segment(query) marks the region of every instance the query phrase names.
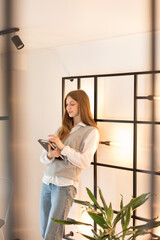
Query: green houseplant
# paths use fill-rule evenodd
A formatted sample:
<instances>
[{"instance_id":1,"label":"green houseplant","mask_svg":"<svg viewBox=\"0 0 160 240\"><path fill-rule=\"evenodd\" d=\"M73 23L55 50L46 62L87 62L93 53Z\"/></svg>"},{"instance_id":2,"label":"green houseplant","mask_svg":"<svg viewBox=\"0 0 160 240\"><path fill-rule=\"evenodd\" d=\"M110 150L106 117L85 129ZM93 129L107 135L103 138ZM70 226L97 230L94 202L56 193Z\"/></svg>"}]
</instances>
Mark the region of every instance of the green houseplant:
<instances>
[{"instance_id":1,"label":"green houseplant","mask_svg":"<svg viewBox=\"0 0 160 240\"><path fill-rule=\"evenodd\" d=\"M98 203L93 194L87 187L86 189L88 194L92 202L92 203L86 201L74 200L75 203L81 204L85 206L85 210L94 222L99 226L99 230L95 231L93 225L87 223L81 222L74 220L69 220L64 221L58 220L52 218L53 221L60 224L64 224L85 225L92 226L93 227L92 232L93 232L93 236L89 236L85 234L81 233L85 238L92 240L98 239L99 240L125 240L123 239L132 240L137 236L150 234L154 240L159 240L160 236L153 234L151 230L155 228L160 226L160 221L156 221L156 219L153 219L146 223L142 225L136 226L130 226L130 222L133 211L146 202L150 196L150 193L143 194L135 198L132 198L128 204L124 206L123 201L123 196L121 196L120 206L120 210L119 210L114 219L114 213L112 208L112 204L107 205L103 196L101 189L99 187L99 194L103 207ZM121 231L117 233L116 231L116 227L119 222L121 225Z\"/></svg>"}]
</instances>

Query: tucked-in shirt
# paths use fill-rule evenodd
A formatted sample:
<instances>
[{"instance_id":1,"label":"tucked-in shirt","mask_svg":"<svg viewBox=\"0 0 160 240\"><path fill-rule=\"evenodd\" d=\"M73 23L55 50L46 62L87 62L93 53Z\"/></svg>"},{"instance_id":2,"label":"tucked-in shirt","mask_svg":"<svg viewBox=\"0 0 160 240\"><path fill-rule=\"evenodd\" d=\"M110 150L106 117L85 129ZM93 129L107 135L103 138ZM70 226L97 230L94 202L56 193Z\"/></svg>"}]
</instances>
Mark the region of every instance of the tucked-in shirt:
<instances>
[{"instance_id":1,"label":"tucked-in shirt","mask_svg":"<svg viewBox=\"0 0 160 240\"><path fill-rule=\"evenodd\" d=\"M68 161L77 167L84 169L89 167L93 159L94 154L98 146L99 142L99 132L97 128L94 128L86 138L84 141L84 146L82 154L81 152L78 152L74 150L74 149L68 146L65 146L61 152L62 155L67 157ZM51 183L60 186L65 186L72 185L77 188L78 187L78 183L76 181L62 177L52 176L48 176L44 175L43 177L43 181L46 185L47 184ZM53 159L49 160L47 156L47 153L44 149L43 151L40 158L41 163L46 164L48 164L55 160ZM85 127L87 125L81 122L74 127L73 127L70 133L70 134L77 130L81 127Z\"/></svg>"}]
</instances>

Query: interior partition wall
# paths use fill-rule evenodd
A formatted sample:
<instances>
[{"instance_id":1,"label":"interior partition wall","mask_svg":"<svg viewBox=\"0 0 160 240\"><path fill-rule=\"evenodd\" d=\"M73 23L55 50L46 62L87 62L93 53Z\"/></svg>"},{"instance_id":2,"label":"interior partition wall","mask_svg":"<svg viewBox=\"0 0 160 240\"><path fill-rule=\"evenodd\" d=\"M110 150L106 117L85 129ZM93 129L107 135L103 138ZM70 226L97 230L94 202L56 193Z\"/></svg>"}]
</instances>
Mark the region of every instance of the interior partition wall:
<instances>
[{"instance_id":1,"label":"interior partition wall","mask_svg":"<svg viewBox=\"0 0 160 240\"><path fill-rule=\"evenodd\" d=\"M0 179L2 184L0 190L1 190L0 197L0 219L4 220L4 225L1 229L0 237L4 235L4 239L12 239L12 219L13 221L12 211L9 211L11 206L11 201L10 201L12 193L12 185L13 180L12 175L12 161L11 140L12 136L11 131L11 91L12 83L11 78L12 60L10 54L11 50L9 42L9 38L5 38L1 41L3 48L2 46L3 51L0 54L0 145L1 143L0 150ZM11 2L7 0L0 6L3 8L3 13L4 18L1 23L4 28L8 28L11 24ZM11 186L11 188L8 188L8 185ZM7 186L5 189L3 186Z\"/></svg>"},{"instance_id":2,"label":"interior partition wall","mask_svg":"<svg viewBox=\"0 0 160 240\"><path fill-rule=\"evenodd\" d=\"M160 213L160 195L158 189L160 189L160 166L159 162L160 154L159 146L160 140L160 102L158 96L160 96L160 71L144 71L142 72L134 72L97 75L75 76L70 76L62 78L62 99L64 104L64 98L67 93L72 90L81 89L85 90L90 99L91 105L91 110L95 120L99 128L101 137L99 146L92 163L94 172L93 189L95 197L99 199L97 195L97 185L101 188L107 202L112 202L115 213L119 210L120 199L122 194L126 203L130 200L132 196L135 197L143 193L152 192L152 182L154 177L154 201L148 200L148 202L133 214L133 224L135 225L142 222L147 221L151 218L151 209L154 208L155 217ZM156 88L155 96L152 95L152 75L155 74L155 80ZM153 124L156 133L154 147L153 146L152 138ZM155 120L152 119L152 104L153 100L155 105ZM155 170L152 169L152 162L153 150L155 158Z\"/></svg>"}]
</instances>

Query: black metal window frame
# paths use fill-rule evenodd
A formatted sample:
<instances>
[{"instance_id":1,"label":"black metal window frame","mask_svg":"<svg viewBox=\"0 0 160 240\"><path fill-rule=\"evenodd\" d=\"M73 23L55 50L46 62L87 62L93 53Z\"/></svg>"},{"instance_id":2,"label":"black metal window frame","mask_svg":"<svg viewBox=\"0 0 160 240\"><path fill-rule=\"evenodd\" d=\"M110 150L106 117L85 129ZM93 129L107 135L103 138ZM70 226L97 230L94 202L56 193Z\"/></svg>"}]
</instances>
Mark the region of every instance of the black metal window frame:
<instances>
[{"instance_id":1,"label":"black metal window frame","mask_svg":"<svg viewBox=\"0 0 160 240\"><path fill-rule=\"evenodd\" d=\"M93 181L94 187L93 192L94 190L94 195L97 199L97 167L102 167L120 169L120 170L129 171L133 172L133 197L137 197L137 173L149 174L154 177L156 175L160 176L160 172L158 171L139 169L137 167L137 124L148 124L152 126L159 125L160 125L160 121L154 121L153 117L151 121L138 121L137 118L137 101L141 99L148 99L148 96L137 96L137 89L138 76L143 75L153 75L160 74L160 70L156 70L158 71L151 71L133 72L121 73L105 74L93 75L73 76L63 77L62 80L62 115L63 113L64 107L65 89L65 85L66 81L71 81L72 83L75 79L77 81L77 85L76 89L80 89L81 87L81 79L86 79L92 78L94 82L94 118L97 123L99 122L122 123L126 123L133 124L133 166L132 168L122 167L124 166L113 165L102 163L98 163L97 160L97 152L94 157L94 161L91 164L93 165L94 177ZM134 91L133 120L124 120L118 119L114 120L108 119L99 119L97 115L98 101L97 103L98 97L98 82L99 78L105 77L106 79L109 77L120 77L122 76L133 76L134 86ZM133 225L135 225L136 218L138 220L144 221L146 221L150 220L136 215L136 211L135 210L132 217L133 219ZM153 96L151 95L149 97L153 102ZM155 151L153 147L151 151ZM115 214L118 211L114 210ZM153 156L153 153L151 153L151 156ZM152 130L153 132L153 127Z\"/></svg>"}]
</instances>

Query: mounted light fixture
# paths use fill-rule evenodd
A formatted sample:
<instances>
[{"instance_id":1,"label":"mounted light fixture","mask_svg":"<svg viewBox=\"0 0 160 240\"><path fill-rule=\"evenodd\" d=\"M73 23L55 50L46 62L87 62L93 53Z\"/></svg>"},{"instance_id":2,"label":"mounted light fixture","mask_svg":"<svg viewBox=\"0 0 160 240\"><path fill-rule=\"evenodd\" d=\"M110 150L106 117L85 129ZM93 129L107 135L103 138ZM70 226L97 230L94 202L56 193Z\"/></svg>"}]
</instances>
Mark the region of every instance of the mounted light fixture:
<instances>
[{"instance_id":1,"label":"mounted light fixture","mask_svg":"<svg viewBox=\"0 0 160 240\"><path fill-rule=\"evenodd\" d=\"M24 45L19 36L17 35L15 35L11 38L14 44L18 50L22 49L24 46ZM0 35L4 35L14 33L20 30L18 29L20 28L10 28L8 29L7 29L0 31Z\"/></svg>"},{"instance_id":2,"label":"mounted light fixture","mask_svg":"<svg viewBox=\"0 0 160 240\"><path fill-rule=\"evenodd\" d=\"M11 38L14 44L18 50L22 49L24 46L24 45L19 36L17 35L15 35Z\"/></svg>"},{"instance_id":3,"label":"mounted light fixture","mask_svg":"<svg viewBox=\"0 0 160 240\"><path fill-rule=\"evenodd\" d=\"M69 79L72 83L74 80L74 78Z\"/></svg>"},{"instance_id":4,"label":"mounted light fixture","mask_svg":"<svg viewBox=\"0 0 160 240\"><path fill-rule=\"evenodd\" d=\"M157 96L150 95L146 96L138 96L137 99L141 99L154 100L160 101L160 96Z\"/></svg>"},{"instance_id":5,"label":"mounted light fixture","mask_svg":"<svg viewBox=\"0 0 160 240\"><path fill-rule=\"evenodd\" d=\"M118 142L105 141L101 141L100 144L105 144L103 145L111 146L120 147L120 143Z\"/></svg>"},{"instance_id":6,"label":"mounted light fixture","mask_svg":"<svg viewBox=\"0 0 160 240\"><path fill-rule=\"evenodd\" d=\"M149 95L148 98L148 100L155 100L160 101L160 96L155 96Z\"/></svg>"}]
</instances>

